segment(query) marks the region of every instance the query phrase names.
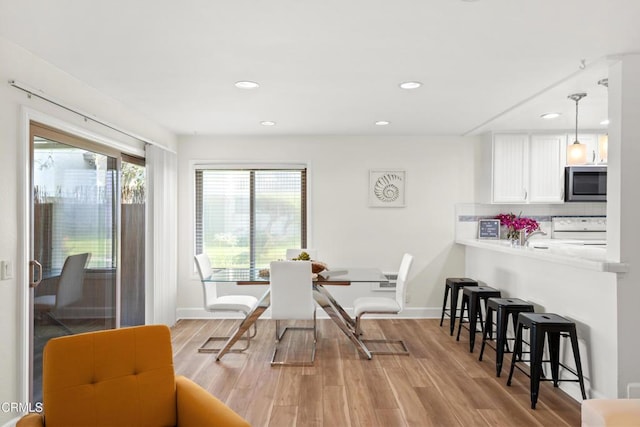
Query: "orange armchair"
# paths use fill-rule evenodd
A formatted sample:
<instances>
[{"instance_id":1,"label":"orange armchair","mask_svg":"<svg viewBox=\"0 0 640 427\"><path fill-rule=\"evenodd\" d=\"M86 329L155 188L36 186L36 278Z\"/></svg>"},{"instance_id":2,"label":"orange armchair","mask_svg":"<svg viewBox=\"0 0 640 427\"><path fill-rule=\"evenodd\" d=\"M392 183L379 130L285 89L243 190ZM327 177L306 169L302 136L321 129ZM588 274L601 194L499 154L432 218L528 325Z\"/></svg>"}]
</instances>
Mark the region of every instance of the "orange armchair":
<instances>
[{"instance_id":1,"label":"orange armchair","mask_svg":"<svg viewBox=\"0 0 640 427\"><path fill-rule=\"evenodd\" d=\"M44 414L28 414L18 422L17 427L44 426L50 427L91 426L250 426L243 418L191 380L174 374L170 330L164 325L150 325L95 332L62 337L50 340L44 349L43 384Z\"/></svg>"}]
</instances>

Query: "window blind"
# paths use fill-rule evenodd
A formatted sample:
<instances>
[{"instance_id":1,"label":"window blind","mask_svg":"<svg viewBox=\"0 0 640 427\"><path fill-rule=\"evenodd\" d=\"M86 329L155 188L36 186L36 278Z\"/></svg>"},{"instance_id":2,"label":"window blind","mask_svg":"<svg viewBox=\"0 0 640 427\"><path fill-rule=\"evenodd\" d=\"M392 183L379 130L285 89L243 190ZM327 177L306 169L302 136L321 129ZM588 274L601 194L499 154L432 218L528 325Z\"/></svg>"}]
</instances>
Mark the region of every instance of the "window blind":
<instances>
[{"instance_id":1,"label":"window blind","mask_svg":"<svg viewBox=\"0 0 640 427\"><path fill-rule=\"evenodd\" d=\"M251 267L262 268L267 266L271 260L284 259L287 248L306 247L306 169L220 169L204 168L195 170L195 253L207 253L215 267L232 268Z\"/></svg>"}]
</instances>

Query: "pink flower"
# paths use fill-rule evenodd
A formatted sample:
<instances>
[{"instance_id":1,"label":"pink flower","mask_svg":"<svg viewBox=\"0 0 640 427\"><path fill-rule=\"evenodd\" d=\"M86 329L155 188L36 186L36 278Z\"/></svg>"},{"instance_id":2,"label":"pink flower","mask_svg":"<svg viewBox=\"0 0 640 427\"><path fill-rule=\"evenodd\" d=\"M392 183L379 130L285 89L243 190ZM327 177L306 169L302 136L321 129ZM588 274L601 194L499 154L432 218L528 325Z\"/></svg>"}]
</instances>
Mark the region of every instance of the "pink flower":
<instances>
[{"instance_id":1,"label":"pink flower","mask_svg":"<svg viewBox=\"0 0 640 427\"><path fill-rule=\"evenodd\" d=\"M520 230L526 230L526 233L530 233L534 231L539 229L539 225L537 221L531 218L521 217L520 215L516 217L513 213L506 214L500 214L495 217L500 220L501 225L507 227L508 231L507 236L509 238L517 238Z\"/></svg>"}]
</instances>

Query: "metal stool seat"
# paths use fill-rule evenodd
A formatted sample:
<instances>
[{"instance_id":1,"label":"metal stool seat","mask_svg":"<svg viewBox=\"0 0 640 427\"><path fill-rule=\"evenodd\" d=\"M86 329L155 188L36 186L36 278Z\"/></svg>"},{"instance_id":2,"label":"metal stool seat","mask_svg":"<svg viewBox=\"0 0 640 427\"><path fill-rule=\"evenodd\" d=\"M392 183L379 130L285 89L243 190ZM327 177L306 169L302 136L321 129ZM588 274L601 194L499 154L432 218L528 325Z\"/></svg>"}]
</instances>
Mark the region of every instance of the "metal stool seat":
<instances>
[{"instance_id":1,"label":"metal stool seat","mask_svg":"<svg viewBox=\"0 0 640 427\"><path fill-rule=\"evenodd\" d=\"M477 332L477 321L480 320L481 331L483 329L481 304L484 302L486 313L487 304L487 300L492 297L501 297L501 292L497 289L486 286L464 287L460 312L460 320L456 340L459 341L460 335L464 323L464 312L467 311L467 315L469 334L469 340L470 352L473 352L475 341L475 336Z\"/></svg>"},{"instance_id":2,"label":"metal stool seat","mask_svg":"<svg viewBox=\"0 0 640 427\"><path fill-rule=\"evenodd\" d=\"M510 353L508 345L509 340L515 341L516 329L519 312L534 312L534 308L533 304L523 300L515 298L489 298L487 302L487 310L479 361L482 361L484 351L488 341L493 341L493 313L496 312L496 335L495 340L496 360L496 376L500 378L505 352ZM513 332L513 338L508 338L507 333L509 320L510 316L512 320Z\"/></svg>"},{"instance_id":3,"label":"metal stool seat","mask_svg":"<svg viewBox=\"0 0 640 427\"><path fill-rule=\"evenodd\" d=\"M457 314L457 310L458 298L460 290L467 286L478 286L478 282L469 278L447 278L445 282L445 290L441 316L440 325L442 327L445 315L450 318L450 335L453 336ZM451 301L448 309L447 307L447 301L450 292L451 294Z\"/></svg>"},{"instance_id":4,"label":"metal stool seat","mask_svg":"<svg viewBox=\"0 0 640 427\"><path fill-rule=\"evenodd\" d=\"M550 313L519 313L514 352L512 359L507 385L510 386L515 367L524 373L528 373L515 364L519 362L530 362L529 376L530 384L531 408L535 409L538 398L542 371L542 363L546 362L551 364L552 379L554 387L558 387L559 381L579 382L583 400L587 398L585 390L575 323L559 315ZM570 338L576 367L575 371L559 362L560 344L560 335ZM530 360L522 360L522 336L523 328L530 329ZM559 379L559 367L563 367L577 377L577 379ZM545 334L548 338L550 360L542 360ZM549 381L547 378L542 381Z\"/></svg>"}]
</instances>

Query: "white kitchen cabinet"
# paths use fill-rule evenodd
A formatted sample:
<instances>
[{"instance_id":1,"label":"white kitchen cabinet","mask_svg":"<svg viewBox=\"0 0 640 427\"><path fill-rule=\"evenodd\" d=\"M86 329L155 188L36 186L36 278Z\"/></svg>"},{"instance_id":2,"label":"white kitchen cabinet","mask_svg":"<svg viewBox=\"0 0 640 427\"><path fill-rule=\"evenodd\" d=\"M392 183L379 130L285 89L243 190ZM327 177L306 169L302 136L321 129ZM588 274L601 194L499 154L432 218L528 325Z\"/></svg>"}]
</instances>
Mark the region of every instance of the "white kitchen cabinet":
<instances>
[{"instance_id":1,"label":"white kitchen cabinet","mask_svg":"<svg viewBox=\"0 0 640 427\"><path fill-rule=\"evenodd\" d=\"M565 147L566 136L562 135L541 135L533 134L530 139L529 160L530 167L529 186L530 189L528 201L534 203L562 203L564 200L564 169L566 152Z\"/></svg>"},{"instance_id":2,"label":"white kitchen cabinet","mask_svg":"<svg viewBox=\"0 0 640 427\"><path fill-rule=\"evenodd\" d=\"M564 172L566 141L566 135L534 134L520 133L522 134L495 134L493 139L492 184L492 203L562 203L564 195Z\"/></svg>"},{"instance_id":3,"label":"white kitchen cabinet","mask_svg":"<svg viewBox=\"0 0 640 427\"><path fill-rule=\"evenodd\" d=\"M492 201L495 203L526 203L528 195L528 152L529 138L528 134L495 134L493 142L493 160Z\"/></svg>"}]
</instances>

